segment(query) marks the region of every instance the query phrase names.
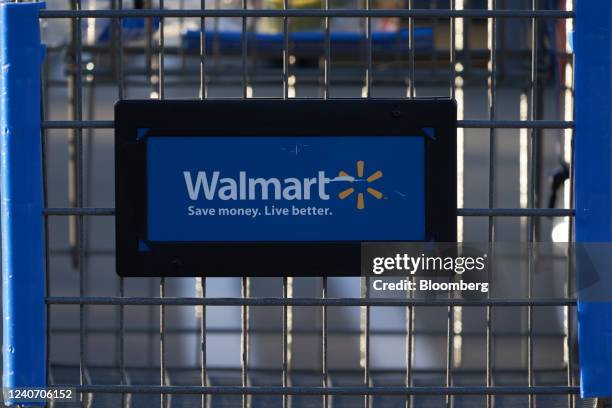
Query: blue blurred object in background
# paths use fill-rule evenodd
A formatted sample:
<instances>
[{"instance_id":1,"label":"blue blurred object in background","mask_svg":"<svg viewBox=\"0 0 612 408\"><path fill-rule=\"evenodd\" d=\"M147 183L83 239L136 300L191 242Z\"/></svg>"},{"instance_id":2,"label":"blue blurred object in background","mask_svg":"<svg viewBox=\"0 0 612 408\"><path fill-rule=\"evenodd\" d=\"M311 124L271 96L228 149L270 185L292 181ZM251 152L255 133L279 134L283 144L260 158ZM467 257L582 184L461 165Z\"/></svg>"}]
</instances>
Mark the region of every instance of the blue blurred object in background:
<instances>
[{"instance_id":1,"label":"blue blurred object in background","mask_svg":"<svg viewBox=\"0 0 612 408\"><path fill-rule=\"evenodd\" d=\"M399 53L409 53L409 29L402 29L396 32L373 32L372 37L374 52L392 55ZM289 33L289 40L292 45L292 52L304 56L319 56L325 40L325 33L316 31L301 31ZM331 32L331 42L334 56L343 56L358 55L366 39L364 34L359 32ZM217 31L207 30L205 34L207 48L211 47L217 40L222 54L239 54L242 49L242 31ZM283 50L284 37L283 33L256 33L248 32L247 37L247 44L256 45L259 53L266 54L275 54L280 56ZM423 51L432 50L434 43L434 30L430 27L421 27L414 30L416 49ZM199 50L200 46L200 30L187 30L182 36L182 47L186 49Z\"/></svg>"}]
</instances>

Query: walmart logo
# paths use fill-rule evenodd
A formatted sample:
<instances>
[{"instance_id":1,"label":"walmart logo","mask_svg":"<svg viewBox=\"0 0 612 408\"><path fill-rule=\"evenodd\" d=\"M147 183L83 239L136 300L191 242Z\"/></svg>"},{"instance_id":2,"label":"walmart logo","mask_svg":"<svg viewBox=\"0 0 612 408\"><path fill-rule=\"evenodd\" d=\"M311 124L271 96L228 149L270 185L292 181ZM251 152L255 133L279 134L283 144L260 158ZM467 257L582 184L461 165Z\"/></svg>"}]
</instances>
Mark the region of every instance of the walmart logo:
<instances>
[{"instance_id":1,"label":"walmart logo","mask_svg":"<svg viewBox=\"0 0 612 408\"><path fill-rule=\"evenodd\" d=\"M223 177L220 171L207 172L203 171L182 171L189 200L195 201L200 199L230 201L241 200L285 200L289 201L318 199L324 201L331 200L327 190L328 185L333 182L349 183L353 185L341 191L338 196L342 201L357 191L357 208L362 211L365 207L364 192L378 199L382 199L384 194L369 185L384 176L380 170L375 171L371 175L364 179L364 161L360 160L357 164L357 177L353 177L344 171L340 171L337 177L331 178L326 176L325 171L318 171L315 177L299 178L291 177L281 179L276 177L266 178L249 176L246 171L239 171L238 177ZM365 185L364 190L360 188Z\"/></svg>"},{"instance_id":2,"label":"walmart logo","mask_svg":"<svg viewBox=\"0 0 612 408\"><path fill-rule=\"evenodd\" d=\"M363 181L364 173L364 161L357 161L357 179L351 176L346 172L341 170L339 173L339 177L347 177L351 179L351 182L359 181ZM383 177L382 171L377 170L365 179L366 184L369 184ZM366 192L377 199L382 199L383 195L380 191L368 186L365 190ZM365 207L364 192L358 192L357 197L357 208L362 211ZM350 196L356 191L354 186L340 192L338 196L342 200L343 200Z\"/></svg>"}]
</instances>

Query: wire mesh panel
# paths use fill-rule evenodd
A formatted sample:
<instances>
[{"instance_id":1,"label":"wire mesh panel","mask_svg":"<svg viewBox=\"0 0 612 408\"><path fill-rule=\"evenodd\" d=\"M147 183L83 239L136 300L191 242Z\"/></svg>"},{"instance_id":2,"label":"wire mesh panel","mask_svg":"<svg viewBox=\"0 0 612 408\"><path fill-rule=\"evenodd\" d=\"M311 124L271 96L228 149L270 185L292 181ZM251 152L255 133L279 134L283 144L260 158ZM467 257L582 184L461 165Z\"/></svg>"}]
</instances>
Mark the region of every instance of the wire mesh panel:
<instances>
[{"instance_id":1,"label":"wire mesh panel","mask_svg":"<svg viewBox=\"0 0 612 408\"><path fill-rule=\"evenodd\" d=\"M575 314L569 251L560 251L554 282L541 278L536 257L530 256L518 279L528 295L525 299L434 300L411 297L388 299L370 293L368 278L118 278L114 271L113 102L126 99L303 98L454 98L458 105L457 174L458 241L463 242L570 242L573 236L572 139L573 117L573 58L565 32L572 31L572 1L380 0L134 0L84 1L51 1L40 13L43 38L49 49L43 72L43 123L47 251L48 376L50 384L76 386L82 406L288 406L303 407L576 406ZM535 299L534 292L551 291L550 300Z\"/></svg>"}]
</instances>

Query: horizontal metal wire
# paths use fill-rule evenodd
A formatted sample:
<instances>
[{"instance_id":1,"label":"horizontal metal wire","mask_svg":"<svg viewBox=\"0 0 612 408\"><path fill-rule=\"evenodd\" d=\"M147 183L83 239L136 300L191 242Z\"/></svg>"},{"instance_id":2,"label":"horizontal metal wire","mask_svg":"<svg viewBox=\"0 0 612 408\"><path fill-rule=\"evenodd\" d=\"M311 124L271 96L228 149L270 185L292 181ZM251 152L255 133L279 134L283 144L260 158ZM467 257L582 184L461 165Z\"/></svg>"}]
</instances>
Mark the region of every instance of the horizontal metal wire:
<instances>
[{"instance_id":1,"label":"horizontal metal wire","mask_svg":"<svg viewBox=\"0 0 612 408\"><path fill-rule=\"evenodd\" d=\"M370 372L375 375L400 375L405 374L405 369L381 368L371 368ZM514 367L495 367L495 374L513 374L524 375L526 368ZM275 374L281 372L283 368L257 367L249 367L249 374ZM320 369L298 368L291 368L291 375L299 376L308 375L320 375ZM452 371L457 374L481 374L485 372L484 368L470 367L457 367ZM158 371L159 365L130 364L127 370L134 371ZM413 372L424 374L438 374L444 371L444 368L428 367L417 367L412 367ZM355 369L347 368L330 368L328 372L333 376L352 375L356 374ZM559 373L565 371L566 367L562 366L556 367L534 368L534 372L541 374ZM173 372L186 372L194 370L199 370L199 366L179 365L172 365L167 368ZM221 373L236 373L236 368L225 366L221 366L209 365L210 372ZM88 364L88 370L92 371L97 370L116 370L117 366L112 364ZM74 365L54 363L51 369L58 370L68 370L76 368ZM499 337L496 332L496 337Z\"/></svg>"},{"instance_id":2,"label":"horizontal metal wire","mask_svg":"<svg viewBox=\"0 0 612 408\"><path fill-rule=\"evenodd\" d=\"M114 128L114 121L94 120L59 120L57 121L43 121L41 127L44 129L96 129L107 128L111 129Z\"/></svg>"},{"instance_id":3,"label":"horizontal metal wire","mask_svg":"<svg viewBox=\"0 0 612 408\"><path fill-rule=\"evenodd\" d=\"M189 328L173 327L171 328L165 328L165 333L169 335L200 335L200 328ZM223 327L207 327L206 331L208 335L217 335L240 334L241 328ZM370 329L370 334L377 336L403 336L411 332L401 329ZM133 327L127 327L123 331L126 335L159 334L159 328ZM333 329L331 328L327 330L328 335L341 336L353 336L365 334L365 330L353 329ZM441 337L446 337L448 332L439 330L425 330L415 329L411 333L416 336ZM498 338L519 338L528 336L531 333L522 331L496 331L494 335ZM90 334L102 335L109 334L117 334L118 327L88 327L87 332ZM313 336L321 336L321 329L313 329L293 328L292 333L296 335ZM249 328L249 334L276 335L279 333L279 328ZM560 332L545 331L531 334L535 338L564 338L566 335ZM79 333L79 327L54 327L51 329L54 334L61 334L65 335ZM462 338L473 337L483 337L485 333L476 331L461 331Z\"/></svg>"},{"instance_id":4,"label":"horizontal metal wire","mask_svg":"<svg viewBox=\"0 0 612 408\"><path fill-rule=\"evenodd\" d=\"M183 55L188 54L199 55L199 50L187 49L180 45L164 44L164 53L167 55ZM456 56L471 56L486 58L490 51L485 48L478 48L474 46L468 49L455 50ZM108 56L109 46L105 44L97 44L82 44L82 51L88 53L102 53ZM504 56L519 58L528 58L531 54L531 50L527 48L506 49ZM142 45L123 44L122 51L124 55L141 55L143 51ZM448 50L431 50L416 49L414 55L434 55L440 57L448 57ZM58 43L54 45L50 45L46 48L47 53L64 54L66 49L66 44ZM176 75L193 72L184 67L180 68L166 67L163 72ZM146 68L139 68L130 66L123 69L124 76L135 75L146 70ZM92 70L86 72L93 74L97 81L96 74L110 72L110 68L97 66ZM312 72L312 68L296 67L294 66L291 71L301 74ZM207 67L207 72L213 72L221 75L228 71L223 68L216 67ZM574 54L563 49L558 49L555 54L561 57L574 55ZM266 69L263 67L258 67L258 76L261 71L278 73L278 70ZM157 52L161 49L157 44L151 44L151 50ZM338 65L334 71L344 71L351 70ZM258 53L264 51L257 49ZM53 84L51 81L46 84Z\"/></svg>"},{"instance_id":5,"label":"horizontal metal wire","mask_svg":"<svg viewBox=\"0 0 612 408\"><path fill-rule=\"evenodd\" d=\"M490 216L507 217L570 217L575 215L574 209L541 208L531 209L512 209L496 208L492 209L486 208L462 208L457 210L457 215L473 217L480 216L486 217ZM43 214L49 216L69 216L73 215L92 216L111 216L115 215L115 208L73 208L67 207L65 208L44 208Z\"/></svg>"},{"instance_id":6,"label":"horizontal metal wire","mask_svg":"<svg viewBox=\"0 0 612 408\"><path fill-rule=\"evenodd\" d=\"M509 129L570 129L574 127L574 122L568 121L540 120L527 120L523 121L515 120L459 120L456 125L461 128L479 128L488 129L492 128ZM42 128L47 129L101 129L103 128L110 129L114 128L114 122L101 120L82 120L78 121L66 120L56 120L54 121L42 121Z\"/></svg>"},{"instance_id":7,"label":"horizontal metal wire","mask_svg":"<svg viewBox=\"0 0 612 408\"><path fill-rule=\"evenodd\" d=\"M377 298L251 298L225 298L153 297L112 297L108 296L92 297L76 297L51 296L46 298L46 304L79 305L121 305L144 306L149 305L190 306L204 305L211 306L326 306L428 306L436 307L443 306L560 306L571 306L576 304L576 300L563 298L557 299L457 299L433 299L423 298L419 299L413 298L399 299Z\"/></svg>"},{"instance_id":8,"label":"horizontal metal wire","mask_svg":"<svg viewBox=\"0 0 612 408\"><path fill-rule=\"evenodd\" d=\"M43 214L49 216L68 216L72 215L93 216L111 216L115 215L115 208L72 208L68 207L66 208L47 208L43 209Z\"/></svg>"},{"instance_id":9,"label":"horizontal metal wire","mask_svg":"<svg viewBox=\"0 0 612 408\"><path fill-rule=\"evenodd\" d=\"M579 394L579 387L567 386L494 386L490 387L476 386L458 386L452 387L430 386L414 387L392 386L337 386L333 387L291 386L286 387L278 386L186 386L132 385L70 385L49 385L49 389L73 388L78 392L93 393L130 394L198 394L221 395L399 395L403 396L408 395L515 395L519 394L528 395L558 395Z\"/></svg>"},{"instance_id":10,"label":"horizontal metal wire","mask_svg":"<svg viewBox=\"0 0 612 408\"><path fill-rule=\"evenodd\" d=\"M574 122L570 121L540 120L526 120L522 121L518 120L460 120L456 123L458 127L467 128L483 128L488 129L492 128L519 129L570 129L574 127Z\"/></svg>"},{"instance_id":11,"label":"horizontal metal wire","mask_svg":"<svg viewBox=\"0 0 612 408\"><path fill-rule=\"evenodd\" d=\"M129 10L41 10L39 14L40 18L120 18L153 17L232 17L236 18L245 17L317 17L321 18L328 17L356 17L367 18L395 17L446 18L545 18L569 19L574 17L574 13L570 11L550 10L476 10L472 9L460 10L420 9L332 9L328 10L322 9L291 9L283 10L261 9L174 9L131 9Z\"/></svg>"},{"instance_id":12,"label":"horizontal metal wire","mask_svg":"<svg viewBox=\"0 0 612 408\"><path fill-rule=\"evenodd\" d=\"M376 53L377 64L372 70L372 84L377 87L390 87L407 88L405 75L410 63L402 59L398 61L396 53L387 52ZM418 81L424 87L443 87L448 84L448 77L439 64L431 61L446 61L446 53L435 53L419 50L414 52L419 66L415 69L427 75ZM177 55L186 59L180 67L165 70L165 82L169 87L185 89L191 89L199 85L198 72L185 62L190 57L196 58L201 56L190 49L181 49L177 47L174 53L165 52L166 55ZM363 71L355 64L355 53L351 54L339 54L337 67L333 70L335 86L345 85L350 86L362 85ZM222 68L212 66L207 71L207 88L218 87L223 85L236 86L241 82L241 72L235 64L238 60L234 59L233 63L224 64ZM487 76L487 70L478 62L485 63L487 52L481 49L477 49L457 54L463 60L470 60L475 63L464 77L464 87L479 87ZM273 66L266 66L256 62L253 69L250 84L258 88L266 85L279 86L279 70ZM319 67L298 66L290 72L298 79L298 87L316 87L321 85ZM146 69L134 67L128 70L124 84L127 88L142 87L150 87L151 83ZM114 78L111 69L96 68L92 71L88 71L84 74L93 76L96 86L104 87L114 85ZM509 88L522 88L527 85L525 81L525 71L511 70L505 74L504 83ZM272 61L277 57L278 51L260 47L254 44L258 54L252 56L257 60L267 60ZM219 54L211 54L209 58L230 59L241 56L233 49L228 48ZM66 88L69 81L65 79L48 79L47 87ZM315 53L299 53L298 60L314 62L318 57ZM209 97L208 100L243 100L229 95L225 97ZM297 95L290 100L317 99ZM272 96L257 96L252 99L279 99ZM150 51L153 55L160 52L153 46ZM91 57L108 55L100 51ZM512 60L513 53L508 52L507 60ZM135 51L127 54L136 55ZM565 54L558 53L560 58ZM569 59L572 54L566 54ZM522 54L515 57L522 58Z\"/></svg>"},{"instance_id":13,"label":"horizontal metal wire","mask_svg":"<svg viewBox=\"0 0 612 408\"><path fill-rule=\"evenodd\" d=\"M472 217L479 216L517 217L534 217L541 216L556 217L575 216L575 209L544 208L533 208L511 209L498 208L488 209L462 208L457 210L457 215L462 216L468 216Z\"/></svg>"}]
</instances>

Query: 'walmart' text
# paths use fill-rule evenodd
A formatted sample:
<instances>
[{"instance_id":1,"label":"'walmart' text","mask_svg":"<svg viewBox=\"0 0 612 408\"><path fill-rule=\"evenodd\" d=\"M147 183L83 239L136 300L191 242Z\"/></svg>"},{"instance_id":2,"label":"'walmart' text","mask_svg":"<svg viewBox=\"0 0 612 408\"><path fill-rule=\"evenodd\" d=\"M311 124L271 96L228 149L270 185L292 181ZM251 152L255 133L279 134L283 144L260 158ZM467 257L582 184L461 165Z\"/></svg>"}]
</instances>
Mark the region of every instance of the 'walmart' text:
<instances>
[{"instance_id":1,"label":"'walmart' text","mask_svg":"<svg viewBox=\"0 0 612 408\"><path fill-rule=\"evenodd\" d=\"M247 177L246 171L240 171L238 179L230 177L221 177L220 171L213 171L211 177L204 171L198 171L194 181L191 171L183 171L187 191L190 199L195 201L202 197L206 200L212 200L216 197L221 200L310 200L314 194L321 200L329 200L330 196L326 192L326 185L333 180L325 176L325 171L319 171L317 177L298 179L300 178L257 178Z\"/></svg>"}]
</instances>

